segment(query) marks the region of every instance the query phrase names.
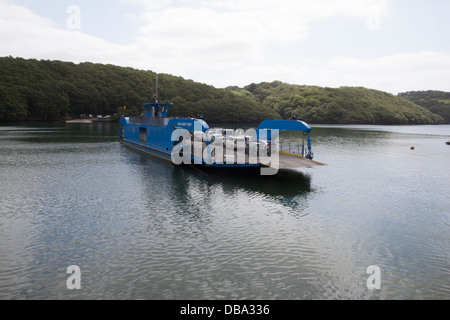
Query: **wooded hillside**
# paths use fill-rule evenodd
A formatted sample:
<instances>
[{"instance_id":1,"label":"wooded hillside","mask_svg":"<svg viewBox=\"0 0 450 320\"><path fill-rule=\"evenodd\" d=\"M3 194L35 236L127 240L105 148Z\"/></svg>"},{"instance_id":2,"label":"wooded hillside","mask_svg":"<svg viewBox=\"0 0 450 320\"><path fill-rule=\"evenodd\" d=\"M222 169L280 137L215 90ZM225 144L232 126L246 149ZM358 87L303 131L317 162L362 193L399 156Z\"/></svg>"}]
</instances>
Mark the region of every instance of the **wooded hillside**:
<instances>
[{"instance_id":1,"label":"wooded hillside","mask_svg":"<svg viewBox=\"0 0 450 320\"><path fill-rule=\"evenodd\" d=\"M40 120L47 121L71 118L78 118L81 114L112 115L116 113L130 115L140 115L143 111L142 104L151 101L154 91L156 74L151 71L145 71L108 65L88 63L75 64L70 62L29 60L8 57L0 59L0 121L31 121ZM158 97L160 102L172 102L171 116L193 116L201 114L210 122L258 122L265 119L280 118L277 113L249 98L228 91L167 74L159 74Z\"/></svg>"},{"instance_id":2,"label":"wooded hillside","mask_svg":"<svg viewBox=\"0 0 450 320\"><path fill-rule=\"evenodd\" d=\"M278 113L284 118L299 117L310 123L339 124L435 124L444 122L441 117L406 99L381 91L359 87L323 88L325 87L293 85L283 83L279 81L268 83L252 84L243 88L229 87L228 89L244 96L252 97L264 106L272 109Z\"/></svg>"},{"instance_id":3,"label":"wooded hillside","mask_svg":"<svg viewBox=\"0 0 450 320\"><path fill-rule=\"evenodd\" d=\"M211 86L167 74L159 74L159 87L158 96L160 102L172 102L171 116L188 116L203 115L207 122L242 122L253 123L268 119L276 119L298 117L310 123L343 124L435 124L444 122L442 117L404 98L380 91L356 87L327 88L312 86L291 85L277 81L269 83L251 84L243 88L233 87L218 89ZM142 104L152 100L156 75L153 71L145 71L109 65L86 63L77 64L66 62L5 57L0 59L0 121L51 121L78 117L82 114L105 115L139 115L143 112Z\"/></svg>"},{"instance_id":4,"label":"wooded hillside","mask_svg":"<svg viewBox=\"0 0 450 320\"><path fill-rule=\"evenodd\" d=\"M434 113L439 115L444 118L445 123L450 123L450 92L436 91L431 90L427 91L412 91L403 93L399 93L399 96L407 99L429 110Z\"/></svg>"}]
</instances>

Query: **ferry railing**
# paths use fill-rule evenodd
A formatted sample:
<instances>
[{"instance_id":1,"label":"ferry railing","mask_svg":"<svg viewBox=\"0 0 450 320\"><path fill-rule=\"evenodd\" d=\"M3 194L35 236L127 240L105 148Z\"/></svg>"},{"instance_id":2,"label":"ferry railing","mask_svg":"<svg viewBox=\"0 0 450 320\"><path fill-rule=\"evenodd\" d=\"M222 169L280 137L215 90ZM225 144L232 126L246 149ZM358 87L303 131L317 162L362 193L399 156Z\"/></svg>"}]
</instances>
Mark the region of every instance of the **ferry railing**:
<instances>
[{"instance_id":1,"label":"ferry railing","mask_svg":"<svg viewBox=\"0 0 450 320\"><path fill-rule=\"evenodd\" d=\"M297 154L303 157L305 157L308 153L308 149L305 145L305 141L303 139L302 143L287 141L280 141L279 144L279 151L284 152L295 154Z\"/></svg>"},{"instance_id":2,"label":"ferry railing","mask_svg":"<svg viewBox=\"0 0 450 320\"><path fill-rule=\"evenodd\" d=\"M130 123L139 124L153 125L157 125L161 126L165 125L164 118L160 118L142 117L130 117Z\"/></svg>"}]
</instances>

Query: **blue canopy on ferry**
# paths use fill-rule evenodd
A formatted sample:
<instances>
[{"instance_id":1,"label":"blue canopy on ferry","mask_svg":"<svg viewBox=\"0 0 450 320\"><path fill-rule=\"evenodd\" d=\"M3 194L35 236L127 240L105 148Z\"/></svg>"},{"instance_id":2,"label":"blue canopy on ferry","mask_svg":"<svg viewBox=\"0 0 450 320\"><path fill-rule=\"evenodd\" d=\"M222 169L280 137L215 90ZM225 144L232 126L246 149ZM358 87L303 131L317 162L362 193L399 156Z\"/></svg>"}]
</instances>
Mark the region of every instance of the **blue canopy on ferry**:
<instances>
[{"instance_id":1,"label":"blue canopy on ferry","mask_svg":"<svg viewBox=\"0 0 450 320\"><path fill-rule=\"evenodd\" d=\"M311 131L311 127L306 123L304 121L298 120L265 120L258 126L257 131L266 129L269 130L279 130L280 132L285 131L300 131L309 133Z\"/></svg>"}]
</instances>

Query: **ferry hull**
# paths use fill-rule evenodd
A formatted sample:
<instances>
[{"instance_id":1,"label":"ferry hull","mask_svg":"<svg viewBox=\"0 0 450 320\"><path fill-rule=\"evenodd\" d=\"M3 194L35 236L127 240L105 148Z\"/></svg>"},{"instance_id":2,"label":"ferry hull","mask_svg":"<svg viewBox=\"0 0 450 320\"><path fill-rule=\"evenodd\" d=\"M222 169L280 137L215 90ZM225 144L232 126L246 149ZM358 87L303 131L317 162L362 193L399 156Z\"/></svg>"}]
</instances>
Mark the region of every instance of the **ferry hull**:
<instances>
[{"instance_id":1,"label":"ferry hull","mask_svg":"<svg viewBox=\"0 0 450 320\"><path fill-rule=\"evenodd\" d=\"M146 154L172 162L171 156L169 153L153 148L150 147L139 143L124 139L122 139L122 143L126 146L132 149L142 152Z\"/></svg>"}]
</instances>

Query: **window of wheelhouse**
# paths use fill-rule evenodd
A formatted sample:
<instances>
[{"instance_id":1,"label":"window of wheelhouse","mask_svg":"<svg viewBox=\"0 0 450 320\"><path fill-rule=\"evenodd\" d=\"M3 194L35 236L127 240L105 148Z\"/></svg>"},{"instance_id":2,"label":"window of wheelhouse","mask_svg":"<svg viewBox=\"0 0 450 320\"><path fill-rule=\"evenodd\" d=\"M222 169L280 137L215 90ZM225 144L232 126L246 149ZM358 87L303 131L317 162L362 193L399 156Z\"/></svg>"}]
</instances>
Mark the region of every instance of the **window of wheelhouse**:
<instances>
[{"instance_id":1,"label":"window of wheelhouse","mask_svg":"<svg viewBox=\"0 0 450 320\"><path fill-rule=\"evenodd\" d=\"M147 142L147 129L144 127L140 127L139 130L139 138L141 142Z\"/></svg>"}]
</instances>

